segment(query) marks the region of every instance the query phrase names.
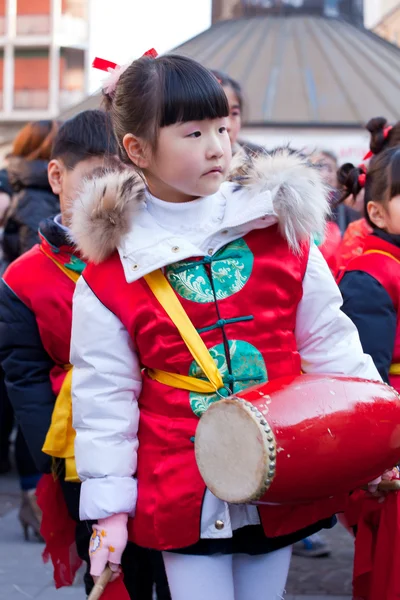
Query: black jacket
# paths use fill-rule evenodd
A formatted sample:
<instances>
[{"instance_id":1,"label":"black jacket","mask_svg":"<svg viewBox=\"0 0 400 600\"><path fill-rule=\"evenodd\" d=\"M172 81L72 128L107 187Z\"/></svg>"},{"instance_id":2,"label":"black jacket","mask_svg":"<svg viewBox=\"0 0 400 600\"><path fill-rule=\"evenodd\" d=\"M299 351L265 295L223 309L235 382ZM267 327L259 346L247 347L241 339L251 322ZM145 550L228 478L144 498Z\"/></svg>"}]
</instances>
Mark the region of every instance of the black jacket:
<instances>
[{"instance_id":1,"label":"black jacket","mask_svg":"<svg viewBox=\"0 0 400 600\"><path fill-rule=\"evenodd\" d=\"M390 296L384 287L371 275L363 271L348 271L343 277L339 284L343 299L343 305L342 309L356 325L364 352L371 356L383 380L389 383L389 371L392 361L397 325L397 313ZM374 234L400 247L400 236L392 236L381 231L376 230Z\"/></svg>"},{"instance_id":2,"label":"black jacket","mask_svg":"<svg viewBox=\"0 0 400 600\"><path fill-rule=\"evenodd\" d=\"M58 197L53 194L48 181L47 169L48 161L40 160L29 161L18 157L9 157L7 171L10 184L13 190L13 196L11 206L8 212L5 224L3 242L4 260L7 265L32 247L38 241L38 231L39 223L45 219L59 213L60 209Z\"/></svg>"},{"instance_id":3,"label":"black jacket","mask_svg":"<svg viewBox=\"0 0 400 600\"><path fill-rule=\"evenodd\" d=\"M54 364L52 360L43 347L34 313L18 297L4 281L0 279L0 363L4 370L8 395L14 410L17 422L20 426L29 449L37 467L42 472L49 472L51 468L51 458L43 454L41 450L50 425L55 399L50 380L50 372ZM41 231L45 237L54 247L69 245L63 230L50 218L40 225Z\"/></svg>"}]
</instances>

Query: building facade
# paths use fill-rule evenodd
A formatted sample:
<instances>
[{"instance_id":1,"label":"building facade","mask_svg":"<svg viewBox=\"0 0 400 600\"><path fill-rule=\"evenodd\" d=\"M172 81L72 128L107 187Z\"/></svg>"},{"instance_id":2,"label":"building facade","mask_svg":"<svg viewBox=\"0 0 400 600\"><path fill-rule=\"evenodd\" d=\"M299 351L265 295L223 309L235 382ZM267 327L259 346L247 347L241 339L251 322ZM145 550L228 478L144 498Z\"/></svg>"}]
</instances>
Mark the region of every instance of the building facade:
<instances>
[{"instance_id":1,"label":"building facade","mask_svg":"<svg viewBox=\"0 0 400 600\"><path fill-rule=\"evenodd\" d=\"M373 30L374 32L396 46L400 46L400 2L397 2L395 6L384 15L381 19L375 26Z\"/></svg>"},{"instance_id":2,"label":"building facade","mask_svg":"<svg viewBox=\"0 0 400 600\"><path fill-rule=\"evenodd\" d=\"M363 24L364 0L213 0L213 7L212 16L213 22L243 17L250 17L264 14L280 16L294 14L308 14L317 16L334 17L343 17L355 24L359 25Z\"/></svg>"},{"instance_id":3,"label":"building facade","mask_svg":"<svg viewBox=\"0 0 400 600\"><path fill-rule=\"evenodd\" d=\"M0 121L25 121L56 117L61 111L78 102L88 94L89 9L89 0L0 0Z\"/></svg>"}]
</instances>

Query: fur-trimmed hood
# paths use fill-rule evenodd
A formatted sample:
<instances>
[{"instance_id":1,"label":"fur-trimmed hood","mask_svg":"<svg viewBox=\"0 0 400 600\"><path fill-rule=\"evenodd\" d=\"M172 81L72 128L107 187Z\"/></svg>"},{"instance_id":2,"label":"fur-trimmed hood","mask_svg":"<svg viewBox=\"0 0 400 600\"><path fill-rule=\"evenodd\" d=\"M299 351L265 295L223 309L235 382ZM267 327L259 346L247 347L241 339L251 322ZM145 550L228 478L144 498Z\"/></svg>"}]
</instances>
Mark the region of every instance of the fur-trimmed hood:
<instances>
[{"instance_id":1,"label":"fur-trimmed hood","mask_svg":"<svg viewBox=\"0 0 400 600\"><path fill-rule=\"evenodd\" d=\"M316 169L309 164L306 158L286 148L270 153L256 154L251 157L242 152L234 157L228 181L234 196L236 190L246 190L246 206L255 197L260 198L263 194L271 199L264 214L273 218L270 222L278 222L282 232L293 249L297 250L300 242L314 234L321 235L324 230L326 219L329 214L329 206L326 190ZM80 198L74 203L71 222L71 229L74 241L85 258L97 264L109 256L115 249L120 248L123 241L129 234L135 219L135 213L139 214L145 205L145 184L139 175L133 170L109 173L100 178L87 181L84 185Z\"/></svg>"}]
</instances>

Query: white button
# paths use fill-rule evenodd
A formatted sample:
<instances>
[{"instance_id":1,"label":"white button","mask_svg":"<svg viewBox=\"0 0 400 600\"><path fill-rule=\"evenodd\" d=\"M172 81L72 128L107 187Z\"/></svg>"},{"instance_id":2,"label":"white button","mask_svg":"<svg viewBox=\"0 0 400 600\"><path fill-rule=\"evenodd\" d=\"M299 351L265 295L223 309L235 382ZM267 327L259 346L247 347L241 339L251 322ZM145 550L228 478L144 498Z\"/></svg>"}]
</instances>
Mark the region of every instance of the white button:
<instances>
[{"instance_id":1,"label":"white button","mask_svg":"<svg viewBox=\"0 0 400 600\"><path fill-rule=\"evenodd\" d=\"M208 249L208 255L212 256L214 251L213 248L209 248L211 249Z\"/></svg>"},{"instance_id":2,"label":"white button","mask_svg":"<svg viewBox=\"0 0 400 600\"><path fill-rule=\"evenodd\" d=\"M139 267L139 265L137 264L135 264L131 266L132 270L137 270Z\"/></svg>"},{"instance_id":3,"label":"white button","mask_svg":"<svg viewBox=\"0 0 400 600\"><path fill-rule=\"evenodd\" d=\"M180 248L177 246L175 246L171 248L172 252L176 253L179 252Z\"/></svg>"}]
</instances>

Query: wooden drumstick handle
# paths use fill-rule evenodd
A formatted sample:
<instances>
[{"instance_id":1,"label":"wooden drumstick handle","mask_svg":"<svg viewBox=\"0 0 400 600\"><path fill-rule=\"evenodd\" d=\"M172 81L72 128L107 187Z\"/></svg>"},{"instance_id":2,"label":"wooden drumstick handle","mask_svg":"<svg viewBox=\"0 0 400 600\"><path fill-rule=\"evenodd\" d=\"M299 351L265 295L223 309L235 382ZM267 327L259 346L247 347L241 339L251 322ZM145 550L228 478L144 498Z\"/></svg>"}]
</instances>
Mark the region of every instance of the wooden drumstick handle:
<instances>
[{"instance_id":1,"label":"wooden drumstick handle","mask_svg":"<svg viewBox=\"0 0 400 600\"><path fill-rule=\"evenodd\" d=\"M396 491L400 490L400 480L396 479L392 479L394 480L383 480L379 483L378 488L378 490L383 491Z\"/></svg>"},{"instance_id":2,"label":"wooden drumstick handle","mask_svg":"<svg viewBox=\"0 0 400 600\"><path fill-rule=\"evenodd\" d=\"M107 585L110 581L113 574L113 572L108 565L100 576L88 598L88 600L99 600L101 597Z\"/></svg>"}]
</instances>

